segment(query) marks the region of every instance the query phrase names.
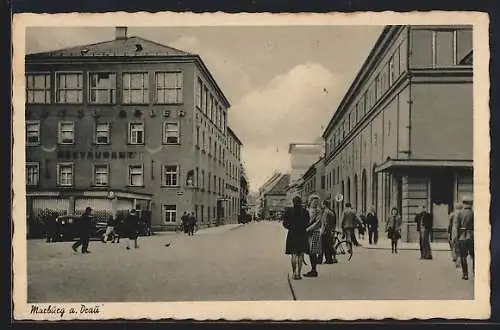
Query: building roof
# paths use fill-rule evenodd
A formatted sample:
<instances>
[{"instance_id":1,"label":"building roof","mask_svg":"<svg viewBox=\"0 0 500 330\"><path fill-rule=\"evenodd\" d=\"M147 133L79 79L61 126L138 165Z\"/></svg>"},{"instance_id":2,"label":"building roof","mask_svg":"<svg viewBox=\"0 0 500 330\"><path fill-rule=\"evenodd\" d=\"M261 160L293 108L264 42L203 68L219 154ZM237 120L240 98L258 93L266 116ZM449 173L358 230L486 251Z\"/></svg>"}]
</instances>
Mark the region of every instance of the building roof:
<instances>
[{"instance_id":1,"label":"building roof","mask_svg":"<svg viewBox=\"0 0 500 330\"><path fill-rule=\"evenodd\" d=\"M267 195L277 195L286 194L287 189L290 181L290 175L288 174L282 174L280 178L274 185L266 194Z\"/></svg>"},{"instance_id":2,"label":"building roof","mask_svg":"<svg viewBox=\"0 0 500 330\"><path fill-rule=\"evenodd\" d=\"M321 158L310 166L302 176L302 178L306 179L307 178L315 174L317 170L317 165L321 163L320 162L324 161L324 159L322 156Z\"/></svg>"},{"instance_id":3,"label":"building roof","mask_svg":"<svg viewBox=\"0 0 500 330\"><path fill-rule=\"evenodd\" d=\"M112 56L116 57L131 56L135 57L140 56L188 56L193 54L143 38L135 36L131 36L126 38L112 40L91 44L72 47L51 51L29 54L29 57L33 58L42 57L69 57L73 56L80 57L107 57Z\"/></svg>"},{"instance_id":4,"label":"building roof","mask_svg":"<svg viewBox=\"0 0 500 330\"><path fill-rule=\"evenodd\" d=\"M377 63L380 59L380 55L384 50L388 43L392 41L403 26L401 25L387 25L382 31L379 37L375 43L366 59L343 98L323 133L321 137L325 138L330 131L335 121L341 116L343 111L352 100L353 96L361 86L363 82L370 73L369 68Z\"/></svg>"},{"instance_id":5,"label":"building roof","mask_svg":"<svg viewBox=\"0 0 500 330\"><path fill-rule=\"evenodd\" d=\"M229 134L233 135L232 136L239 145L241 146L243 145L241 141L230 127L228 125L227 129Z\"/></svg>"}]
</instances>

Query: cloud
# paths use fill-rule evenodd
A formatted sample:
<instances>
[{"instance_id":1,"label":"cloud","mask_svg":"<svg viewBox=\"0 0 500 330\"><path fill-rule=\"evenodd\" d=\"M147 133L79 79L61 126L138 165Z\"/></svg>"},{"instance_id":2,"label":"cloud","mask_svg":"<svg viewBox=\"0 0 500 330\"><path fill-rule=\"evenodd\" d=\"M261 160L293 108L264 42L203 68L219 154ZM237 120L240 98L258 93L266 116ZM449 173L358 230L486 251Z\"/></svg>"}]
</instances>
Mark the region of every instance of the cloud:
<instances>
[{"instance_id":1,"label":"cloud","mask_svg":"<svg viewBox=\"0 0 500 330\"><path fill-rule=\"evenodd\" d=\"M205 64L208 68L222 90L231 103L237 102L241 97L252 90L252 83L248 74L226 54L208 46L197 38L192 36L183 36L173 42L167 44L176 48L185 51L200 55Z\"/></svg>"},{"instance_id":2,"label":"cloud","mask_svg":"<svg viewBox=\"0 0 500 330\"><path fill-rule=\"evenodd\" d=\"M254 90L246 95L230 109L229 120L231 126L244 142L244 150L242 154L251 183L251 189L257 189L274 170L285 171L289 170L288 144L292 142L311 142L319 139L338 104L343 91L338 89L339 83L339 77L334 76L329 70L316 63L308 63L299 65L282 75L277 76L264 86Z\"/></svg>"}]
</instances>

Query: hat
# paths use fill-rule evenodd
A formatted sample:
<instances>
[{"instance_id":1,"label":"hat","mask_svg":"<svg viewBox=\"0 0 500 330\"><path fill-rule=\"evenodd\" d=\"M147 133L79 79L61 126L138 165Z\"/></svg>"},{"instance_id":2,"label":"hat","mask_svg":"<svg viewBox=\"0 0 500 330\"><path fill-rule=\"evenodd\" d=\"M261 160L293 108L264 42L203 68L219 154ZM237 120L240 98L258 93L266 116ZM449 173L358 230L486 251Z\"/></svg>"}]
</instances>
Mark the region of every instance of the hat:
<instances>
[{"instance_id":1,"label":"hat","mask_svg":"<svg viewBox=\"0 0 500 330\"><path fill-rule=\"evenodd\" d=\"M463 204L468 205L472 205L473 203L473 198L470 196L466 196L462 198L462 200Z\"/></svg>"},{"instance_id":2,"label":"hat","mask_svg":"<svg viewBox=\"0 0 500 330\"><path fill-rule=\"evenodd\" d=\"M313 194L309 196L308 201L310 203L315 199L321 200L320 199L319 195L315 194Z\"/></svg>"}]
</instances>

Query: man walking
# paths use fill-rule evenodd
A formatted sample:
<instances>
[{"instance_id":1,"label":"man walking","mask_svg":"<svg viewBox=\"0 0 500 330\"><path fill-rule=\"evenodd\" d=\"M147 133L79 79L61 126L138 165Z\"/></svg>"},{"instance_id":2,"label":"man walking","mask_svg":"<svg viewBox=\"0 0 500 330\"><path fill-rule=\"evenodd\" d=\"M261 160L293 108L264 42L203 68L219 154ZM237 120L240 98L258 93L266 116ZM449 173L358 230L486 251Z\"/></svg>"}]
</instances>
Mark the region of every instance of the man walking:
<instances>
[{"instance_id":1,"label":"man walking","mask_svg":"<svg viewBox=\"0 0 500 330\"><path fill-rule=\"evenodd\" d=\"M350 243L349 249L353 248L352 247L353 241L353 236L355 240L354 229L356 227L357 219L356 221L357 216L355 211L352 209L352 205L349 202L345 204L345 208L342 214L342 218L341 227L345 237L346 241ZM353 251L349 250L349 254Z\"/></svg>"},{"instance_id":2,"label":"man walking","mask_svg":"<svg viewBox=\"0 0 500 330\"><path fill-rule=\"evenodd\" d=\"M90 235L92 226L91 222L92 212L92 207L87 207L83 215L79 219L77 224L77 228L79 235L79 240L72 245L73 252L77 252L77 247L82 246L81 252L85 254L85 253L89 253L88 248L90 239Z\"/></svg>"},{"instance_id":3,"label":"man walking","mask_svg":"<svg viewBox=\"0 0 500 330\"><path fill-rule=\"evenodd\" d=\"M458 219L458 215L463 208L462 203L456 203L454 210L450 213L449 218L448 235L449 233L449 242L452 258L452 260L457 268L460 267L460 256L457 238L458 237L457 233L459 225L457 221Z\"/></svg>"},{"instance_id":4,"label":"man walking","mask_svg":"<svg viewBox=\"0 0 500 330\"><path fill-rule=\"evenodd\" d=\"M422 206L420 213L416 215L415 220L417 223L417 230L419 234L420 239L419 239L421 259L429 260L433 259L432 257L432 253L430 244L431 234L433 227L433 220L431 214L427 211L425 206Z\"/></svg>"},{"instance_id":5,"label":"man walking","mask_svg":"<svg viewBox=\"0 0 500 330\"><path fill-rule=\"evenodd\" d=\"M57 226L56 215L54 211L47 211L45 222L46 226L46 235L47 233L46 241L47 243L54 242L57 240Z\"/></svg>"},{"instance_id":6,"label":"man walking","mask_svg":"<svg viewBox=\"0 0 500 330\"><path fill-rule=\"evenodd\" d=\"M474 264L474 214L472 208L473 201L472 198L463 198L463 209L458 213L457 218L458 229L457 232L457 240L459 248L460 258L462 269L462 280L468 280L468 267L467 258L470 254L473 270L475 269Z\"/></svg>"},{"instance_id":7,"label":"man walking","mask_svg":"<svg viewBox=\"0 0 500 330\"><path fill-rule=\"evenodd\" d=\"M335 250L333 246L333 231L336 227L336 217L334 213L330 209L330 205L328 200L324 200L322 204L322 224L320 232L321 233L322 249L322 255L319 261L321 263L323 260L323 255L325 258L325 263L330 264L337 263L335 254Z\"/></svg>"},{"instance_id":8,"label":"man walking","mask_svg":"<svg viewBox=\"0 0 500 330\"><path fill-rule=\"evenodd\" d=\"M379 221L376 214L375 207L372 206L366 216L366 226L367 224L369 243L370 245L374 244L376 245L378 241L378 228L379 224L378 223Z\"/></svg>"}]
</instances>

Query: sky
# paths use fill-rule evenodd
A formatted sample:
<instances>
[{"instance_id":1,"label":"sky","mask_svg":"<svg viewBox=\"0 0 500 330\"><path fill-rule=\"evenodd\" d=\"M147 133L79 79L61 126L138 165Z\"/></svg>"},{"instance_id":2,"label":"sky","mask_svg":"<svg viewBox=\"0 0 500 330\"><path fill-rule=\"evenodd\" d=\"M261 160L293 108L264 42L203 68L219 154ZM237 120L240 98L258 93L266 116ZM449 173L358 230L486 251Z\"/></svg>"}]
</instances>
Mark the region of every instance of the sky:
<instances>
[{"instance_id":1,"label":"sky","mask_svg":"<svg viewBox=\"0 0 500 330\"><path fill-rule=\"evenodd\" d=\"M199 54L214 77L231 104L228 115L228 124L243 142L242 159L250 184L250 189L255 192L275 171L286 172L290 170L288 144L295 142L312 142L320 138L322 133L381 32L384 26L319 26L189 27L128 28L128 36L138 36L193 53ZM104 27L39 27L26 29L26 53L47 51L114 39L114 28Z\"/></svg>"}]
</instances>

